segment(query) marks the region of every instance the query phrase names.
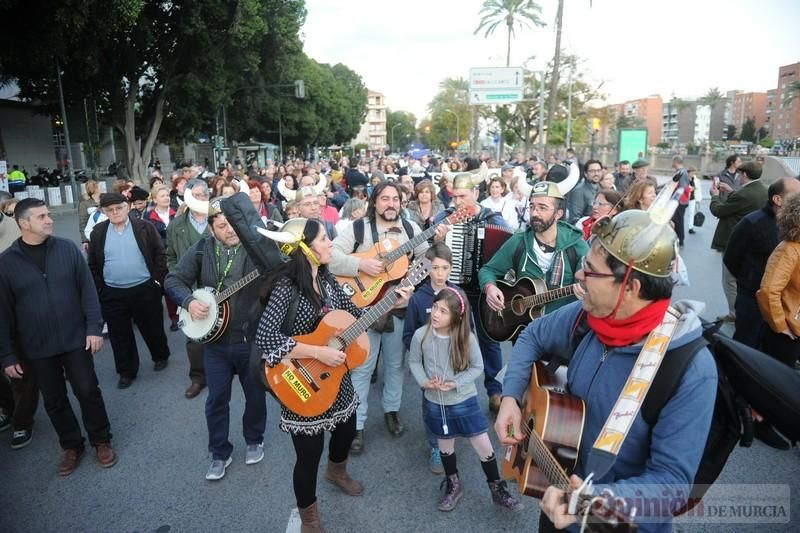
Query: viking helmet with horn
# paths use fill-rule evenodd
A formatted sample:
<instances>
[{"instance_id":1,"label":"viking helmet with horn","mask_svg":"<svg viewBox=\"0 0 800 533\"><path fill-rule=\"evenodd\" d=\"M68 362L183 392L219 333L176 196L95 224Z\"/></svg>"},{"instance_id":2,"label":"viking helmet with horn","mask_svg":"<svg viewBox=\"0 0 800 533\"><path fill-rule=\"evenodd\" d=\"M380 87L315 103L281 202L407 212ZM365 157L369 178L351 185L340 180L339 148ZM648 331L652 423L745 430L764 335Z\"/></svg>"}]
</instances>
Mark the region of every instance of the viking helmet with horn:
<instances>
[{"instance_id":1,"label":"viking helmet with horn","mask_svg":"<svg viewBox=\"0 0 800 533\"><path fill-rule=\"evenodd\" d=\"M320 176L318 181L314 186L300 187L296 190L292 190L287 188L283 179L278 182L278 190L283 197L288 201L299 201L306 197L314 195L318 195L324 192L327 182L325 176Z\"/></svg>"},{"instance_id":2,"label":"viking helmet with horn","mask_svg":"<svg viewBox=\"0 0 800 533\"><path fill-rule=\"evenodd\" d=\"M259 227L255 228L260 234L272 240L277 242L282 253L289 256L299 248L309 261L316 266L320 266L319 260L314 252L305 242L307 227L310 219L300 218L293 218L282 224L278 223L273 224L279 228L277 231L264 229Z\"/></svg>"},{"instance_id":3,"label":"viking helmet with horn","mask_svg":"<svg viewBox=\"0 0 800 533\"><path fill-rule=\"evenodd\" d=\"M538 197L545 196L555 198L564 199L569 192L574 188L578 181L580 176L580 172L577 164L573 163L570 166L567 177L562 181L558 182L548 181L541 181L536 183L533 187L531 197Z\"/></svg>"},{"instance_id":4,"label":"viking helmet with horn","mask_svg":"<svg viewBox=\"0 0 800 533\"><path fill-rule=\"evenodd\" d=\"M592 233L597 235L599 242L608 253L634 270L656 277L667 277L671 275L677 252L676 247L677 237L669 222L678 204L676 189L678 184L669 183L662 191L647 211L635 210L627 210L611 218L601 218L594 224Z\"/></svg>"}]
</instances>

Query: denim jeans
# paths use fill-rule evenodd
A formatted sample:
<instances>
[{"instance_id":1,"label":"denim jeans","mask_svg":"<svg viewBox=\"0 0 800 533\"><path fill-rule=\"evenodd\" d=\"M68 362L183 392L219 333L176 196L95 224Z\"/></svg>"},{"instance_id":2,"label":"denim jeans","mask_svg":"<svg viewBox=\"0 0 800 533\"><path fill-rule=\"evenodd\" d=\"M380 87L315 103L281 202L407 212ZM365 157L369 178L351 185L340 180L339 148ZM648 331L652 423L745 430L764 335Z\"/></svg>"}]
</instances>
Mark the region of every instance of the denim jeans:
<instances>
[{"instance_id":1,"label":"denim jeans","mask_svg":"<svg viewBox=\"0 0 800 533\"><path fill-rule=\"evenodd\" d=\"M478 305L478 298L476 294L473 304L473 298L470 298L470 304L472 312L472 316L484 365L484 385L489 397L502 394L502 385L496 378L497 374L502 370L503 366L502 354L499 343L488 337L482 325L479 314Z\"/></svg>"},{"instance_id":2,"label":"denim jeans","mask_svg":"<svg viewBox=\"0 0 800 533\"><path fill-rule=\"evenodd\" d=\"M378 333L371 329L367 332L370 344L370 352L364 364L352 370L351 374L354 387L360 401L357 411L356 430L362 430L367 419L370 379L377 362L379 351L383 361L383 379L384 383L382 399L384 412L399 411L401 403L405 368L403 364L405 348L402 339L404 320L392 316L394 331L386 333Z\"/></svg>"},{"instance_id":3,"label":"denim jeans","mask_svg":"<svg viewBox=\"0 0 800 533\"><path fill-rule=\"evenodd\" d=\"M249 369L249 361L250 347L248 343L225 344L213 343L204 345L204 359L208 392L205 408L209 437L209 450L214 460L226 460L232 454L233 446L228 439L230 414L229 405L234 374L238 374L245 398L245 408L242 420L244 439L248 445L262 443L266 423L266 401L264 388Z\"/></svg>"}]
</instances>

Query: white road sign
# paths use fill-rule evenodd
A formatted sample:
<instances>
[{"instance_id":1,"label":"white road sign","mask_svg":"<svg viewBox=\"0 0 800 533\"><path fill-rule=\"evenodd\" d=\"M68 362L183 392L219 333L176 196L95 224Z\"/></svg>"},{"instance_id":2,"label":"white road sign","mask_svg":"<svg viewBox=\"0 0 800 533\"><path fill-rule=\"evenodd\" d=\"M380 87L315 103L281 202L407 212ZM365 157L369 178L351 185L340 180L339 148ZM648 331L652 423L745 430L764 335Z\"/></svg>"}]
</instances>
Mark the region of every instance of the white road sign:
<instances>
[{"instance_id":1,"label":"white road sign","mask_svg":"<svg viewBox=\"0 0 800 533\"><path fill-rule=\"evenodd\" d=\"M476 105L506 104L518 102L523 99L523 88L524 82L523 69L519 67L491 67L487 68L470 68L469 104Z\"/></svg>"},{"instance_id":2,"label":"white road sign","mask_svg":"<svg viewBox=\"0 0 800 533\"><path fill-rule=\"evenodd\" d=\"M497 68L470 68L470 90L511 89L522 89L524 84L523 68L519 67L501 67Z\"/></svg>"}]
</instances>

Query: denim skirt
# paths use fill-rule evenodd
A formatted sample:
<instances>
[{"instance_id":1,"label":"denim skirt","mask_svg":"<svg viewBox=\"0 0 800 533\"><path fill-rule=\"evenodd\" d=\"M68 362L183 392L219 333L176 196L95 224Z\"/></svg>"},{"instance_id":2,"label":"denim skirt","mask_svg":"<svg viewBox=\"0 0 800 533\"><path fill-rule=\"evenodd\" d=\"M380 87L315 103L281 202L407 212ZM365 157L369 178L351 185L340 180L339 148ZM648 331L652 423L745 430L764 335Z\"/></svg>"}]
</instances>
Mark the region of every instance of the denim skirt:
<instances>
[{"instance_id":1,"label":"denim skirt","mask_svg":"<svg viewBox=\"0 0 800 533\"><path fill-rule=\"evenodd\" d=\"M470 438L479 435L488 431L488 422L478 403L477 395L456 404L441 406L423 397L423 418L428 431L438 438L447 439L458 437ZM444 420L442 416L442 406L444 409ZM444 430L445 424L447 428L446 434Z\"/></svg>"}]
</instances>

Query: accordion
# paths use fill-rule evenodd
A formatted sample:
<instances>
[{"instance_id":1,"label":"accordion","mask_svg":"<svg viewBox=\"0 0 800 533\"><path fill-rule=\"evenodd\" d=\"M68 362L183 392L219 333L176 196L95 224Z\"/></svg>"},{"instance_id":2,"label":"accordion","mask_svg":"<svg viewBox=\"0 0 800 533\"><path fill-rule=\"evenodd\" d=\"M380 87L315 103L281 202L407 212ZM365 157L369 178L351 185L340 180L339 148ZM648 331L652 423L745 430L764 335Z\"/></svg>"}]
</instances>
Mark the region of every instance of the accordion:
<instances>
[{"instance_id":1,"label":"accordion","mask_svg":"<svg viewBox=\"0 0 800 533\"><path fill-rule=\"evenodd\" d=\"M478 271L511 236L514 232L506 227L481 223L463 223L454 225L447 234L445 241L452 253L452 267L449 281L459 285L464 289L473 292L479 292Z\"/></svg>"}]
</instances>

